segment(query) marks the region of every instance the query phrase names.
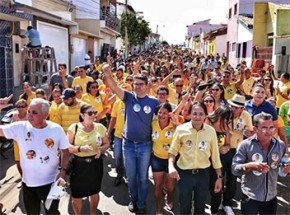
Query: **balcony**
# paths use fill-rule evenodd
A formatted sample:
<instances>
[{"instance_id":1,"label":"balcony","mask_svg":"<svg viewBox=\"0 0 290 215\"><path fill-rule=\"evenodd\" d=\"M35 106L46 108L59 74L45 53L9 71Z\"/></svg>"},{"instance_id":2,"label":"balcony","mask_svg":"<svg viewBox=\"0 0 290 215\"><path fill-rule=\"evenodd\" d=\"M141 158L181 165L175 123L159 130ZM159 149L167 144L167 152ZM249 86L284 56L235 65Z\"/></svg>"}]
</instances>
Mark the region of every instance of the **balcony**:
<instances>
[{"instance_id":1,"label":"balcony","mask_svg":"<svg viewBox=\"0 0 290 215\"><path fill-rule=\"evenodd\" d=\"M106 28L104 27L106 27L111 29L117 32L119 32L118 24L118 20L115 14L112 14L109 9L109 7L102 7L100 11L100 27Z\"/></svg>"}]
</instances>

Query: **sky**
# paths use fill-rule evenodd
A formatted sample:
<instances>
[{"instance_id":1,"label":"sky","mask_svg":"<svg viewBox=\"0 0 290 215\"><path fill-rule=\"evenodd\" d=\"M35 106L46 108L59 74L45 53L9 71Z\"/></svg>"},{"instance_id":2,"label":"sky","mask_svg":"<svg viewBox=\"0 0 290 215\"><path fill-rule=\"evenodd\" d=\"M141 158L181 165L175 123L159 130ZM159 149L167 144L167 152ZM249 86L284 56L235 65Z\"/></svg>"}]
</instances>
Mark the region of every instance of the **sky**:
<instances>
[{"instance_id":1,"label":"sky","mask_svg":"<svg viewBox=\"0 0 290 215\"><path fill-rule=\"evenodd\" d=\"M202 20L211 19L210 23L214 24L227 23L227 17L229 0L176 0L178 1L170 0L128 0L128 4L131 4L135 11L139 12L143 12L144 20L150 22L150 27L153 33L157 33L160 34L160 39L165 40L170 44L181 44L185 41L185 37L187 33L187 29L186 26Z\"/></svg>"}]
</instances>

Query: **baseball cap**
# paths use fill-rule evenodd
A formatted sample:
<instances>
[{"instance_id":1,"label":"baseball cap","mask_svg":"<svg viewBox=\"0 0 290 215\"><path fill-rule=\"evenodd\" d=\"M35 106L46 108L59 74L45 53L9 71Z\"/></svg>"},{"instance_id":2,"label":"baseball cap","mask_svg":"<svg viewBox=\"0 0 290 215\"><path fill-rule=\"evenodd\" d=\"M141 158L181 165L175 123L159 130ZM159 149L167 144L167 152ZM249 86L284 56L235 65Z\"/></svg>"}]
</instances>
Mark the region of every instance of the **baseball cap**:
<instances>
[{"instance_id":1,"label":"baseball cap","mask_svg":"<svg viewBox=\"0 0 290 215\"><path fill-rule=\"evenodd\" d=\"M61 99L67 99L73 97L77 96L76 95L75 91L71 88L68 88L64 90L61 97L63 98Z\"/></svg>"}]
</instances>

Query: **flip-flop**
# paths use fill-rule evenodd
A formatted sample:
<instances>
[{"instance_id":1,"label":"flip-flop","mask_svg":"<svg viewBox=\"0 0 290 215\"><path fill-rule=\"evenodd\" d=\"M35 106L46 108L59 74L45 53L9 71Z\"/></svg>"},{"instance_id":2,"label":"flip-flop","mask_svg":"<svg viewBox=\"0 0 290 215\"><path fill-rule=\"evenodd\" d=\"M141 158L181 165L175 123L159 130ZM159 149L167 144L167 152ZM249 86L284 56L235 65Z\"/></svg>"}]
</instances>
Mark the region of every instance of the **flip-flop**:
<instances>
[{"instance_id":1,"label":"flip-flop","mask_svg":"<svg viewBox=\"0 0 290 215\"><path fill-rule=\"evenodd\" d=\"M164 209L168 211L172 211L173 209L173 203L170 204L166 203L165 204Z\"/></svg>"}]
</instances>

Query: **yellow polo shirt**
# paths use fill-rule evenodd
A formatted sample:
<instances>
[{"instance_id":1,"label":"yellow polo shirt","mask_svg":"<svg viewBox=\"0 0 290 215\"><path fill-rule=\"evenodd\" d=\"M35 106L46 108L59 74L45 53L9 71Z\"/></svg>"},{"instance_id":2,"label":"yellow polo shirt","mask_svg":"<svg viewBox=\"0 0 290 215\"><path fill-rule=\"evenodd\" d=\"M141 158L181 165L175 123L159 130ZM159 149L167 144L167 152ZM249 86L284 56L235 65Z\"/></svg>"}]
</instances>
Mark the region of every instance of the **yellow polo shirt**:
<instances>
[{"instance_id":1,"label":"yellow polo shirt","mask_svg":"<svg viewBox=\"0 0 290 215\"><path fill-rule=\"evenodd\" d=\"M252 120L251 115L246 111L244 111L240 114L242 115L238 118L235 118L233 122L233 130L230 131L231 137L231 139L230 144L231 148L237 148L238 144L243 140L243 130L246 129L247 129L251 131L253 130Z\"/></svg>"},{"instance_id":2,"label":"yellow polo shirt","mask_svg":"<svg viewBox=\"0 0 290 215\"><path fill-rule=\"evenodd\" d=\"M88 76L84 77L86 78L75 77L73 80L72 84L72 88L73 88L77 85L80 85L82 87L83 91L83 93L86 93L86 87L88 82L92 80L93 80L93 78Z\"/></svg>"},{"instance_id":3,"label":"yellow polo shirt","mask_svg":"<svg viewBox=\"0 0 290 215\"><path fill-rule=\"evenodd\" d=\"M170 122L168 126L163 129L160 128L159 124L158 119L156 119L152 121L152 134L153 148L153 152L156 157L163 159L168 159L168 151L170 147L173 136L175 130L174 125Z\"/></svg>"},{"instance_id":4,"label":"yellow polo shirt","mask_svg":"<svg viewBox=\"0 0 290 215\"><path fill-rule=\"evenodd\" d=\"M279 88L282 94L286 95L287 93L287 91L290 87L290 82L285 83L287 84L281 83L280 84ZM284 98L280 95L279 94L275 97L277 97L276 105L277 109L278 107L279 109L283 102L284 103L285 101L289 101L288 100Z\"/></svg>"},{"instance_id":5,"label":"yellow polo shirt","mask_svg":"<svg viewBox=\"0 0 290 215\"><path fill-rule=\"evenodd\" d=\"M125 105L123 101L119 99L113 104L111 115L111 116L116 118L116 120L114 136L121 138L122 138L122 133L124 129L125 119Z\"/></svg>"},{"instance_id":6,"label":"yellow polo shirt","mask_svg":"<svg viewBox=\"0 0 290 215\"><path fill-rule=\"evenodd\" d=\"M243 91L244 91L246 95L249 95L247 96L251 95L251 91L254 83L255 81L256 80L252 77L248 78L250 79L244 79L243 84L242 82Z\"/></svg>"},{"instance_id":7,"label":"yellow polo shirt","mask_svg":"<svg viewBox=\"0 0 290 215\"><path fill-rule=\"evenodd\" d=\"M176 105L178 104L178 98L179 94L175 92L177 91L176 90L169 87L168 89L169 89L168 101L173 104Z\"/></svg>"},{"instance_id":8,"label":"yellow polo shirt","mask_svg":"<svg viewBox=\"0 0 290 215\"><path fill-rule=\"evenodd\" d=\"M52 101L49 109L49 120L53 122L57 122L57 114L58 108L60 104L58 105L54 102L56 101Z\"/></svg>"},{"instance_id":9,"label":"yellow polo shirt","mask_svg":"<svg viewBox=\"0 0 290 215\"><path fill-rule=\"evenodd\" d=\"M95 111L97 111L97 115L100 111L101 112L106 108L110 108L110 107L108 104L107 106L103 104L104 99L105 101L106 94L102 92L98 92L100 93L99 96L96 97L88 93L83 94L81 100L87 103L92 105L93 106ZM107 117L106 116L105 113L102 117L103 118Z\"/></svg>"},{"instance_id":10,"label":"yellow polo shirt","mask_svg":"<svg viewBox=\"0 0 290 215\"><path fill-rule=\"evenodd\" d=\"M232 83L226 87L224 87L224 96L226 100L228 100L232 98L236 93L237 91L237 87L236 89L235 83Z\"/></svg>"},{"instance_id":11,"label":"yellow polo shirt","mask_svg":"<svg viewBox=\"0 0 290 215\"><path fill-rule=\"evenodd\" d=\"M191 169L204 169L210 167L211 163L212 163L214 170L222 167L219 153L217 137L214 128L206 124L203 124L203 128L198 131L192 127L192 122L188 122L181 125L177 126L175 133L174 132L172 143L168 153L175 155L180 154L177 164L179 168L184 170ZM210 157L212 161L210 163Z\"/></svg>"}]
</instances>

